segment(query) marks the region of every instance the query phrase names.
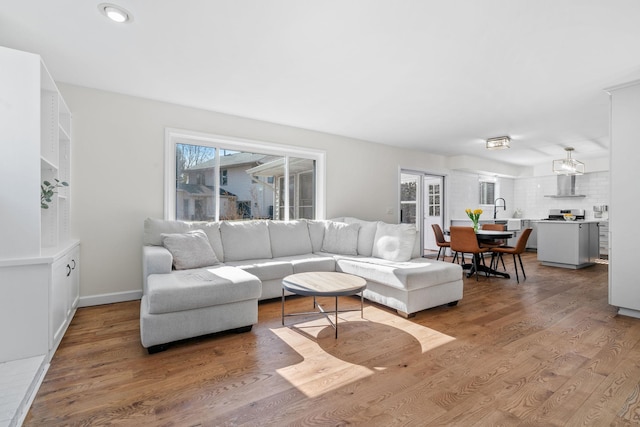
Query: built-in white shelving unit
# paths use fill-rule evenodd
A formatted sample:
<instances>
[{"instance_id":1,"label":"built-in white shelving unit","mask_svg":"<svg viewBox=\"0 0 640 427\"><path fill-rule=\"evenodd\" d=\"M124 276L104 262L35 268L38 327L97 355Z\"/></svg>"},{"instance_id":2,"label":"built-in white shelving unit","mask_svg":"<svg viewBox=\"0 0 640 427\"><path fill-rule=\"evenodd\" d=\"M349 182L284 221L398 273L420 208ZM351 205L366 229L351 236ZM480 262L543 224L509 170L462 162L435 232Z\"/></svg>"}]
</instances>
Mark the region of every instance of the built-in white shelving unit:
<instances>
[{"instance_id":1,"label":"built-in white shelving unit","mask_svg":"<svg viewBox=\"0 0 640 427\"><path fill-rule=\"evenodd\" d=\"M0 401L0 426L19 425L24 417L51 360L75 312L79 297L80 246L78 241L71 238L70 228L71 202L71 187L60 187L46 209L40 208L40 187L44 180L54 183L56 179L73 185L71 177L71 113L45 66L38 55L0 47L0 177L4 185L0 195L0 334Z\"/></svg>"}]
</instances>

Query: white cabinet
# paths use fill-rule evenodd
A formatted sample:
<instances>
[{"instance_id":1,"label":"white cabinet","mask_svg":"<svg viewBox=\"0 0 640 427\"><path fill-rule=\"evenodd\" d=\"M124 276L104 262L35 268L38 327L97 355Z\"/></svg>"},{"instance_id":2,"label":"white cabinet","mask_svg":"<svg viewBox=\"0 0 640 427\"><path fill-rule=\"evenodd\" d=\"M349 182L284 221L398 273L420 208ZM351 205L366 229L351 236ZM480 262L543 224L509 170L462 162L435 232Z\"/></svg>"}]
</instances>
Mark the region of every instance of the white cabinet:
<instances>
[{"instance_id":1,"label":"white cabinet","mask_svg":"<svg viewBox=\"0 0 640 427\"><path fill-rule=\"evenodd\" d=\"M75 245L52 264L51 271L49 315L49 348L51 352L54 352L60 342L77 307L79 296L79 269L80 263L79 254L79 246Z\"/></svg>"},{"instance_id":2,"label":"white cabinet","mask_svg":"<svg viewBox=\"0 0 640 427\"><path fill-rule=\"evenodd\" d=\"M533 229L527 241L526 249L531 250L537 250L537 240L538 242L537 233L537 220L525 219L522 222L522 229L531 228Z\"/></svg>"},{"instance_id":3,"label":"white cabinet","mask_svg":"<svg viewBox=\"0 0 640 427\"><path fill-rule=\"evenodd\" d=\"M619 314L640 317L640 285L637 268L637 243L640 239L640 229L637 225L637 213L640 209L640 200L635 196L633 187L637 179L637 153L640 136L640 81L609 89L611 99L610 154L610 196L609 221L609 304L618 307Z\"/></svg>"},{"instance_id":4,"label":"white cabinet","mask_svg":"<svg viewBox=\"0 0 640 427\"><path fill-rule=\"evenodd\" d=\"M599 234L597 222L539 221L537 225L538 238L537 249L538 260L544 265L574 269L583 268L594 264L599 255Z\"/></svg>"},{"instance_id":5,"label":"white cabinet","mask_svg":"<svg viewBox=\"0 0 640 427\"><path fill-rule=\"evenodd\" d=\"M71 189L73 185L71 177L71 115L55 84L38 55L0 47L0 179L8 190L0 192L0 341L0 363L9 364L28 359L39 360L43 362L32 374L32 385L27 393L35 393L39 379L43 374L75 311L79 295L79 242L71 238L70 227ZM69 182L71 187L57 188L46 209L41 208L40 189L44 180L55 184L55 180ZM22 408L3 408L4 412L20 413L29 400L27 396L19 401ZM16 392L0 388L0 403L6 393ZM66 265L75 266L70 272Z\"/></svg>"},{"instance_id":6,"label":"white cabinet","mask_svg":"<svg viewBox=\"0 0 640 427\"><path fill-rule=\"evenodd\" d=\"M40 190L43 182L69 181L71 187L71 115L53 80L38 55L0 47L0 179L11 186L11 191L0 192L0 236L0 281L1 291L0 312L4 313L0 327L0 362L17 358L46 354L49 358L69 322L73 309L77 304L79 279L77 274L67 275L67 264L79 261L79 244L70 237L70 186L57 188L46 209L41 207ZM9 311L25 321L12 321Z\"/></svg>"}]
</instances>

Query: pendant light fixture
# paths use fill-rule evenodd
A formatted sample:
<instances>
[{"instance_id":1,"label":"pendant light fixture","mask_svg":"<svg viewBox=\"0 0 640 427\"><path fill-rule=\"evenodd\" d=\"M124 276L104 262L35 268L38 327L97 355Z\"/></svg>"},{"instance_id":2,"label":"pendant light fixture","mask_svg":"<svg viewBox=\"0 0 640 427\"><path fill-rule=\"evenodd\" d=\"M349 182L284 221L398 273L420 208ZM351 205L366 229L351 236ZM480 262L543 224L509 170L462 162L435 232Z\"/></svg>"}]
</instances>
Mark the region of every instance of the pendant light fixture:
<instances>
[{"instance_id":1,"label":"pendant light fixture","mask_svg":"<svg viewBox=\"0 0 640 427\"><path fill-rule=\"evenodd\" d=\"M557 174L568 175L580 175L584 174L584 163L576 160L571 157L571 154L574 149L573 147L566 147L565 150L567 153L567 158L565 159L553 160L553 172Z\"/></svg>"},{"instance_id":2,"label":"pendant light fixture","mask_svg":"<svg viewBox=\"0 0 640 427\"><path fill-rule=\"evenodd\" d=\"M500 136L502 137L498 137L487 139L486 142L486 148L490 150L510 148L510 137L508 136Z\"/></svg>"}]
</instances>

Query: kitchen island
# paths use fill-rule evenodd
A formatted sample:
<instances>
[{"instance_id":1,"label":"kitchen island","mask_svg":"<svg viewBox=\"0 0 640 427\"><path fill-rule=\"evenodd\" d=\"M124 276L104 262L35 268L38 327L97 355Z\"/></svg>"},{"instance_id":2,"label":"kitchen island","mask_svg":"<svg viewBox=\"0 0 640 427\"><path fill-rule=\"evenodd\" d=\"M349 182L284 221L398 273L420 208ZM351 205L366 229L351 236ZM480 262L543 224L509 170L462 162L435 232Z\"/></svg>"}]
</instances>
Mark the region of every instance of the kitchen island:
<instances>
[{"instance_id":1,"label":"kitchen island","mask_svg":"<svg viewBox=\"0 0 640 427\"><path fill-rule=\"evenodd\" d=\"M538 259L543 265L574 269L584 268L593 265L599 256L599 232L597 220L577 220L573 221L557 220L536 221L537 229L537 251Z\"/></svg>"}]
</instances>

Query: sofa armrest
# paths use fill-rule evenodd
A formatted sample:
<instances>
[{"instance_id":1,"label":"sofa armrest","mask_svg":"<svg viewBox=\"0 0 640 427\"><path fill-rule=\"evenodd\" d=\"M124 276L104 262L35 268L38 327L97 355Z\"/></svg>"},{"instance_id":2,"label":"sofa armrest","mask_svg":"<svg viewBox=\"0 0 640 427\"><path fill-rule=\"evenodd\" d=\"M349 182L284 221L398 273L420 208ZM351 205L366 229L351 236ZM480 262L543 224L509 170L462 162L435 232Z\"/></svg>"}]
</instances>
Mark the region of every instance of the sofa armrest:
<instances>
[{"instance_id":1,"label":"sofa armrest","mask_svg":"<svg viewBox=\"0 0 640 427\"><path fill-rule=\"evenodd\" d=\"M161 246L143 246L143 254L142 258L143 266L143 293L146 294L147 282L147 277L151 274L166 274L172 271L173 258L170 252L165 248Z\"/></svg>"}]
</instances>

